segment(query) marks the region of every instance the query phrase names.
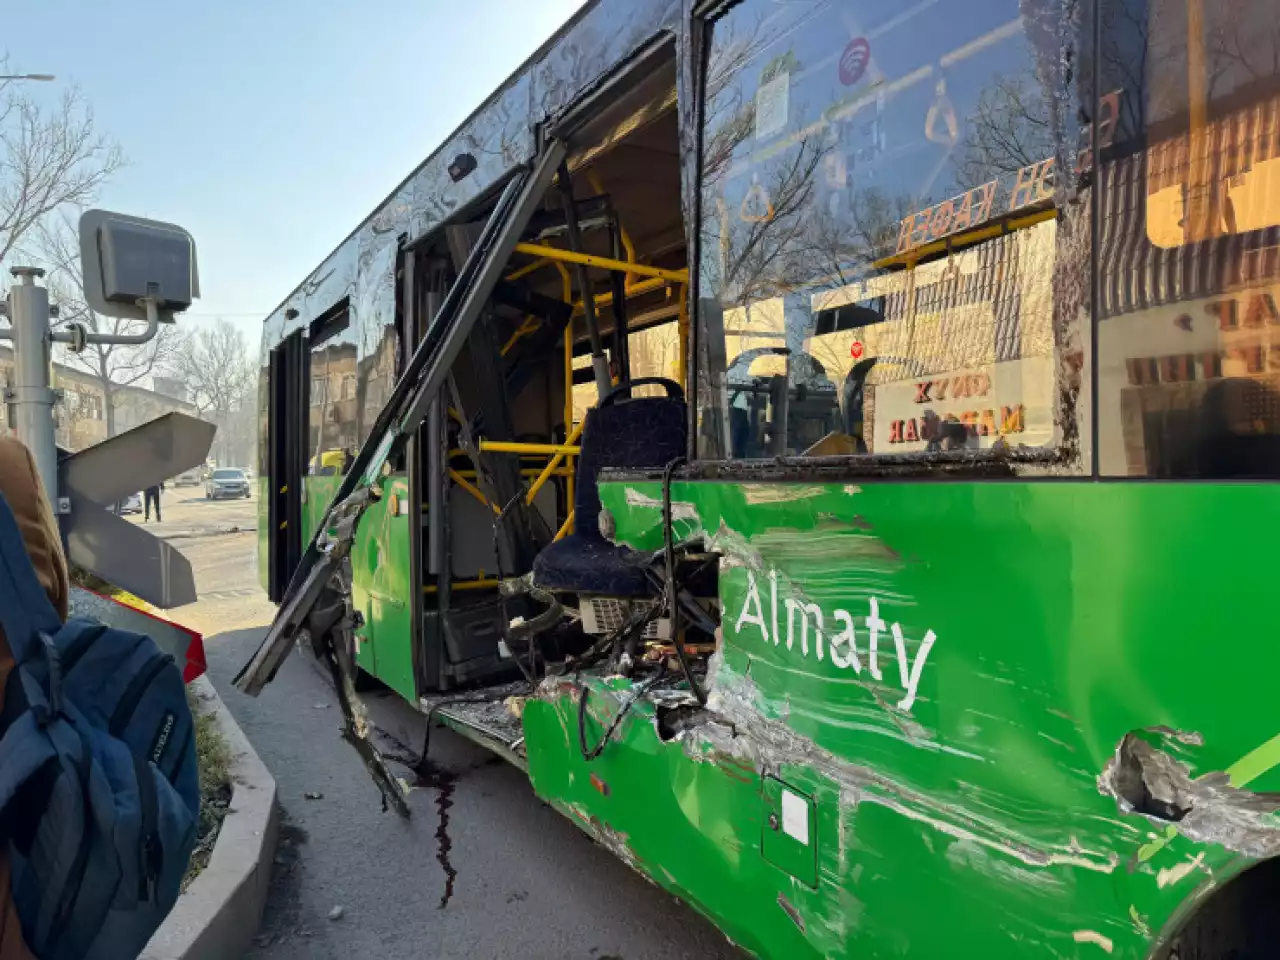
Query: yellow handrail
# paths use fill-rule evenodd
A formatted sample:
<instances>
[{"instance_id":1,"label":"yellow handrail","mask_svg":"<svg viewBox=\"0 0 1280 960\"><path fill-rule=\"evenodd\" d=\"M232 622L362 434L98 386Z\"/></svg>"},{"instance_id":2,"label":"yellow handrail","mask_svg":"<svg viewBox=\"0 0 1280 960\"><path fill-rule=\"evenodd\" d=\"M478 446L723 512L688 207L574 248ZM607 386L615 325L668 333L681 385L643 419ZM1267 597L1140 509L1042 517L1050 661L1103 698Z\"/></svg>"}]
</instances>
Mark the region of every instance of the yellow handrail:
<instances>
[{"instance_id":1,"label":"yellow handrail","mask_svg":"<svg viewBox=\"0 0 1280 960\"><path fill-rule=\"evenodd\" d=\"M626 273L631 272L639 275L664 279L677 283L686 283L688 279L688 269L674 270L639 264L631 264L611 258L579 253L538 244L518 243L515 247L516 252L522 253L555 261L579 264Z\"/></svg>"},{"instance_id":2,"label":"yellow handrail","mask_svg":"<svg viewBox=\"0 0 1280 960\"><path fill-rule=\"evenodd\" d=\"M571 430L574 412L573 395L573 322L572 316L565 329L564 338L564 428L567 435ZM566 502L571 510L567 522L572 523L572 506L574 502L576 474L574 462L571 456L566 463L570 474L566 479ZM565 302L572 302L572 281L567 267L562 263L557 262L556 266L561 275L563 295Z\"/></svg>"},{"instance_id":3,"label":"yellow handrail","mask_svg":"<svg viewBox=\"0 0 1280 960\"><path fill-rule=\"evenodd\" d=\"M558 541L562 539L571 532L574 524L576 510L571 509L567 517L565 522L555 536L554 541Z\"/></svg>"},{"instance_id":4,"label":"yellow handrail","mask_svg":"<svg viewBox=\"0 0 1280 960\"><path fill-rule=\"evenodd\" d=\"M501 356L505 357L520 339L536 331L541 324L541 319L535 315L531 314L526 316L520 327L515 330L507 342L502 348L500 352Z\"/></svg>"},{"instance_id":5,"label":"yellow handrail","mask_svg":"<svg viewBox=\"0 0 1280 960\"><path fill-rule=\"evenodd\" d=\"M491 508L495 514L501 514L500 507L490 503L484 493L466 479L457 470L449 469L449 475L456 485L460 487L482 504Z\"/></svg>"},{"instance_id":6,"label":"yellow handrail","mask_svg":"<svg viewBox=\"0 0 1280 960\"><path fill-rule=\"evenodd\" d=\"M530 443L523 442L482 440L478 444L481 451L500 453L524 453L549 455L560 454L575 456L579 456L581 452L581 446L566 444Z\"/></svg>"},{"instance_id":7,"label":"yellow handrail","mask_svg":"<svg viewBox=\"0 0 1280 960\"><path fill-rule=\"evenodd\" d=\"M526 468L521 470L522 477L534 478L539 477L545 472L543 468ZM459 475L467 479L472 480L477 477L477 472L473 469L464 469L456 471ZM564 477L569 475L567 470L563 469L557 469L552 472L552 476Z\"/></svg>"},{"instance_id":8,"label":"yellow handrail","mask_svg":"<svg viewBox=\"0 0 1280 960\"><path fill-rule=\"evenodd\" d=\"M535 497L550 476L558 474L557 469L564 458L565 454L556 454L549 462L547 466L531 486L526 496L526 504L532 504ZM572 445L580 438L585 421L577 425L566 439L566 444Z\"/></svg>"},{"instance_id":9,"label":"yellow handrail","mask_svg":"<svg viewBox=\"0 0 1280 960\"><path fill-rule=\"evenodd\" d=\"M505 276L505 280L509 282L520 279L548 265L551 262L544 258L540 258L520 268Z\"/></svg>"},{"instance_id":10,"label":"yellow handrail","mask_svg":"<svg viewBox=\"0 0 1280 960\"><path fill-rule=\"evenodd\" d=\"M496 588L499 584L499 580L492 578L483 578L483 579L460 581L454 581L451 585L451 590L456 591L463 591ZM433 593L438 592L438 586L434 585L427 585L422 588L424 593Z\"/></svg>"}]
</instances>

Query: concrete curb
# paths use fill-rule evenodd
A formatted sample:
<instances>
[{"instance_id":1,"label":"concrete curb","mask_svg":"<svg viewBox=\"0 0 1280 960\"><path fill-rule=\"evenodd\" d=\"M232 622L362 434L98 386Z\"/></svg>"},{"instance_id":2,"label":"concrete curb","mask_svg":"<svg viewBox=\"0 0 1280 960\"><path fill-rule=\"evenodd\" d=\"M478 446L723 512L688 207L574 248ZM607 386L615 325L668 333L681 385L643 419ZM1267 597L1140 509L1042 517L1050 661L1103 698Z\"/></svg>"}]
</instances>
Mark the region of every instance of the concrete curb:
<instances>
[{"instance_id":1,"label":"concrete curb","mask_svg":"<svg viewBox=\"0 0 1280 960\"><path fill-rule=\"evenodd\" d=\"M244 955L258 930L269 886L278 830L277 788L274 780L206 677L200 677L190 685L198 700L215 715L218 728L230 748L233 796L208 864L195 879L143 951L141 960L216 960Z\"/></svg>"}]
</instances>

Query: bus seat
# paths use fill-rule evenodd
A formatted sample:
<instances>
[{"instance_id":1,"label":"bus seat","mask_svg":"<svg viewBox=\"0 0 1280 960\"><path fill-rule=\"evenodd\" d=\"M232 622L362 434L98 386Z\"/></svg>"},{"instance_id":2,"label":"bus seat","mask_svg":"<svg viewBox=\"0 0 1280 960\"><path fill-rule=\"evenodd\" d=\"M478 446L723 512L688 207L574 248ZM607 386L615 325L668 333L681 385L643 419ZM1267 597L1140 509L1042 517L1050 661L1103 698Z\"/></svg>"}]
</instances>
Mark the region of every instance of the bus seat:
<instances>
[{"instance_id":1,"label":"bus seat","mask_svg":"<svg viewBox=\"0 0 1280 960\"><path fill-rule=\"evenodd\" d=\"M640 378L615 388L587 415L582 437L575 496L575 532L541 550L533 564L534 582L542 589L634 598L651 593L641 554L606 540L599 531L600 502L597 477L602 468L662 468L685 453L687 432L686 405L681 386L666 378ZM649 384L663 385L668 396L631 398L632 387Z\"/></svg>"}]
</instances>

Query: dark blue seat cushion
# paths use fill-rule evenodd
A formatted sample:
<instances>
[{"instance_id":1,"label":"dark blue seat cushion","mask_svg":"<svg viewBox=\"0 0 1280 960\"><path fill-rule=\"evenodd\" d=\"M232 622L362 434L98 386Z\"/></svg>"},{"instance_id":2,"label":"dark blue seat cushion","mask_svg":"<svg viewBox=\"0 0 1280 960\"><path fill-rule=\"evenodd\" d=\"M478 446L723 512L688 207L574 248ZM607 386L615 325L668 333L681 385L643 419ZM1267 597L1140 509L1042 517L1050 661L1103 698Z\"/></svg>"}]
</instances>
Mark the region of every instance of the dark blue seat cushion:
<instances>
[{"instance_id":1,"label":"dark blue seat cushion","mask_svg":"<svg viewBox=\"0 0 1280 960\"><path fill-rule=\"evenodd\" d=\"M575 534L549 545L538 554L533 565L535 583L545 589L624 597L644 596L651 592L644 570L642 555L626 547L612 544L601 537Z\"/></svg>"},{"instance_id":2,"label":"dark blue seat cushion","mask_svg":"<svg viewBox=\"0 0 1280 960\"><path fill-rule=\"evenodd\" d=\"M601 507L598 489L598 471L604 467L660 469L686 452L686 405L682 399L648 397L608 403L588 411L584 427L575 494L575 533L543 549L535 559L533 567L536 585L546 589L626 597L644 596L651 592L639 554L630 549L609 543L599 533L598 518Z\"/></svg>"}]
</instances>

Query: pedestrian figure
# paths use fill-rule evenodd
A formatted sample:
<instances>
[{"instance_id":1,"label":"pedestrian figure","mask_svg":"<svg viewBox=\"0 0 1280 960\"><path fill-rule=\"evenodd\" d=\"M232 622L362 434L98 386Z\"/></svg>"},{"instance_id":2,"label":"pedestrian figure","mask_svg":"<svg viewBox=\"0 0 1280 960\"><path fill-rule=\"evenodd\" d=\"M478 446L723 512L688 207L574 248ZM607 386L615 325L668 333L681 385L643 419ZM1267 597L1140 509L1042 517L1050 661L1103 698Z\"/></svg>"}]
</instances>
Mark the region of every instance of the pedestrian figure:
<instances>
[{"instance_id":1,"label":"pedestrian figure","mask_svg":"<svg viewBox=\"0 0 1280 960\"><path fill-rule=\"evenodd\" d=\"M160 501L161 495L164 486L162 482L161 484L146 488L144 495L144 522L149 522L153 502L155 509L155 513L157 522L162 522Z\"/></svg>"}]
</instances>

